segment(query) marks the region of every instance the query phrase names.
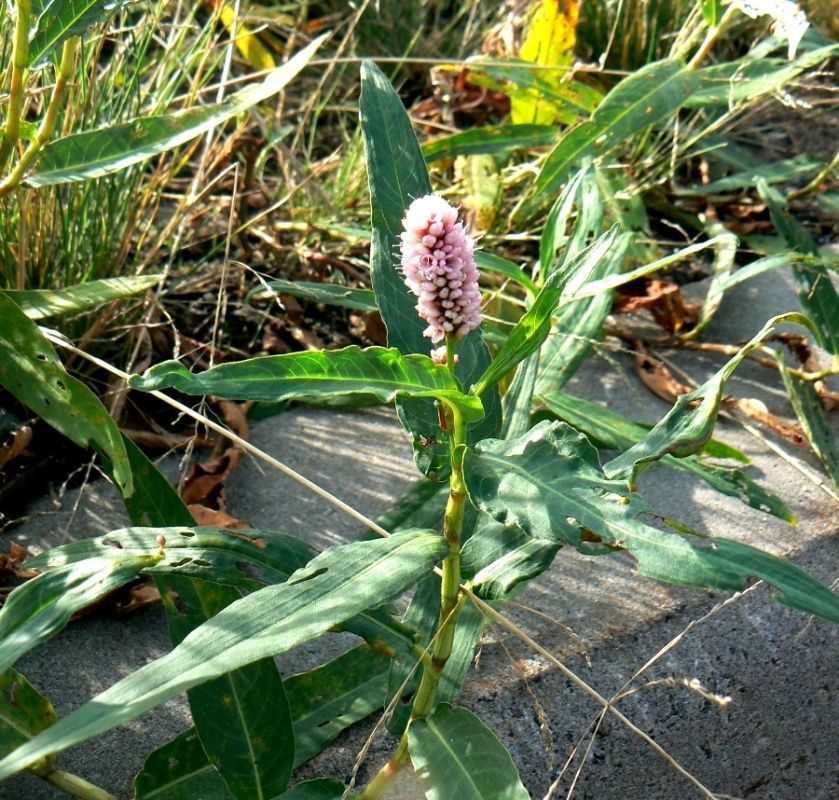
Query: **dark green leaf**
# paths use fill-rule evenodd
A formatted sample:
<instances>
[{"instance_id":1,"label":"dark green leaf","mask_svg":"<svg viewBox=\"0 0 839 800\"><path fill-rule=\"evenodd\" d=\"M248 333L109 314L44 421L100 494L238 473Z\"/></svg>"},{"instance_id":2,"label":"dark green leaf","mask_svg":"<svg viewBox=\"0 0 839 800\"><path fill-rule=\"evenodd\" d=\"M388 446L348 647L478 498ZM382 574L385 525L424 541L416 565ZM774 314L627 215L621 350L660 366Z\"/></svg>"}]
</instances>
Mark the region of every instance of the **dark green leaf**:
<instances>
[{"instance_id":1,"label":"dark green leaf","mask_svg":"<svg viewBox=\"0 0 839 800\"><path fill-rule=\"evenodd\" d=\"M359 645L333 660L311 671L288 678L285 684L294 723L294 734L296 750L295 764L300 765L324 750L345 728L381 709L387 686L387 678L392 659Z\"/></svg>"},{"instance_id":2,"label":"dark green leaf","mask_svg":"<svg viewBox=\"0 0 839 800\"><path fill-rule=\"evenodd\" d=\"M799 300L804 311L816 325L819 343L833 355L839 356L839 293L833 285L830 274L824 265L812 262L805 266L792 262L792 269L798 289ZM768 205L773 223L778 231L792 248L806 256L818 256L818 248L807 230L791 216L782 196L764 181L758 179L758 189L761 197Z\"/></svg>"},{"instance_id":3,"label":"dark green leaf","mask_svg":"<svg viewBox=\"0 0 839 800\"><path fill-rule=\"evenodd\" d=\"M546 408L559 418L569 423L599 445L608 449L625 450L640 442L648 433L648 428L632 422L614 411L578 397L556 391L539 398ZM796 522L794 515L778 496L764 489L740 470L707 464L695 455L678 458L665 454L661 459L661 463L670 468L694 474L725 495L736 497L754 508L771 514L792 524ZM743 457L739 451L710 440L702 451L720 457Z\"/></svg>"},{"instance_id":4,"label":"dark green leaf","mask_svg":"<svg viewBox=\"0 0 839 800\"><path fill-rule=\"evenodd\" d=\"M824 406L812 383L794 375L783 362L783 356L778 352L777 357L783 381L797 418L812 447L834 484L839 486L839 446L826 414Z\"/></svg>"},{"instance_id":5,"label":"dark green leaf","mask_svg":"<svg viewBox=\"0 0 839 800\"><path fill-rule=\"evenodd\" d=\"M477 251L475 255L476 263L480 270L495 272L503 277L516 283L533 295L538 292L538 288L519 266L506 259L486 251Z\"/></svg>"},{"instance_id":6,"label":"dark green leaf","mask_svg":"<svg viewBox=\"0 0 839 800\"><path fill-rule=\"evenodd\" d=\"M641 468L669 453L677 457L682 457L698 452L710 438L716 423L725 383L746 355L757 347L783 323L792 323L811 328L812 324L806 317L796 312L773 317L755 337L751 340L711 378L692 392L680 396L668 414L641 440L616 458L604 465L605 474L611 478L625 477L631 484Z\"/></svg>"},{"instance_id":7,"label":"dark green leaf","mask_svg":"<svg viewBox=\"0 0 839 800\"><path fill-rule=\"evenodd\" d=\"M463 708L453 708L447 704L440 704L427 718L416 720L409 729L409 753L418 778L429 800L529 800L529 795L523 785L510 755L497 738L476 715Z\"/></svg>"},{"instance_id":8,"label":"dark green leaf","mask_svg":"<svg viewBox=\"0 0 839 800\"><path fill-rule=\"evenodd\" d=\"M32 686L25 677L13 669L9 668L0 673L0 754L5 755L47 728L55 721L56 717L52 703Z\"/></svg>"},{"instance_id":9,"label":"dark green leaf","mask_svg":"<svg viewBox=\"0 0 839 800\"><path fill-rule=\"evenodd\" d=\"M770 163L761 163L755 166L703 185L678 190L678 194L682 195L706 197L713 194L717 194L746 189L753 187L759 179L763 179L767 184L784 183L799 177L813 175L824 163L805 154L799 154L793 158Z\"/></svg>"},{"instance_id":10,"label":"dark green leaf","mask_svg":"<svg viewBox=\"0 0 839 800\"><path fill-rule=\"evenodd\" d=\"M519 208L514 217L521 219L527 218L550 202L565 181L571 169L586 155L601 156L634 137L638 132L667 118L678 110L695 89L697 82L695 74L686 70L677 61L662 61L646 65L623 80L605 97L590 119L564 135L545 160L533 192Z\"/></svg>"},{"instance_id":11,"label":"dark green leaf","mask_svg":"<svg viewBox=\"0 0 839 800\"><path fill-rule=\"evenodd\" d=\"M57 752L128 721L185 690L268 655L278 654L315 638L366 609L389 602L424 575L447 553L447 545L441 536L431 532L407 531L376 542L368 541L330 548L280 585L267 587L236 601L193 632L169 654L137 670L0 761L0 781L47 755Z\"/></svg>"},{"instance_id":12,"label":"dark green leaf","mask_svg":"<svg viewBox=\"0 0 839 800\"><path fill-rule=\"evenodd\" d=\"M130 496L133 491L133 480L123 442L117 427L99 400L84 384L67 374L53 348L36 326L5 293L0 292L0 384L23 404L43 418L46 422L80 446L92 446L110 462L114 479L124 496Z\"/></svg>"},{"instance_id":13,"label":"dark green leaf","mask_svg":"<svg viewBox=\"0 0 839 800\"><path fill-rule=\"evenodd\" d=\"M435 365L428 356L417 354L404 356L395 348L370 347L365 349L350 345L340 350L298 352L275 356L264 356L233 363L222 364L201 373L192 373L177 361L164 362L153 367L142 376L132 376L130 384L133 388L145 391L173 388L188 394L213 395L233 399L277 402L282 400L309 397L330 397L346 395L371 396L388 403L400 395L421 398L438 398L458 408L467 420L481 419L483 408L478 398L464 394L451 374L444 366Z\"/></svg>"},{"instance_id":14,"label":"dark green leaf","mask_svg":"<svg viewBox=\"0 0 839 800\"><path fill-rule=\"evenodd\" d=\"M502 600L521 584L538 576L550 566L561 545L554 540L530 535L514 524L502 524L489 518L467 542L462 551L462 573L471 580L475 593L488 600Z\"/></svg>"},{"instance_id":15,"label":"dark green leaf","mask_svg":"<svg viewBox=\"0 0 839 800\"><path fill-rule=\"evenodd\" d=\"M689 109L717 105L731 106L736 103L747 102L752 103L761 97L779 90L803 72L834 56L839 50L839 44L831 44L804 53L793 61L783 59L752 55L736 60L702 68L695 71L697 83L696 89L684 103Z\"/></svg>"},{"instance_id":16,"label":"dark green leaf","mask_svg":"<svg viewBox=\"0 0 839 800\"><path fill-rule=\"evenodd\" d=\"M31 36L28 56L29 68L36 69L46 66L50 63L49 57L61 44L72 36L82 34L91 26L108 20L122 8L129 4L132 0L54 0L43 4L43 9L37 20L34 32Z\"/></svg>"},{"instance_id":17,"label":"dark green leaf","mask_svg":"<svg viewBox=\"0 0 839 800\"><path fill-rule=\"evenodd\" d=\"M81 551L87 543L107 554L108 545L141 552L153 547L152 537L168 534L175 557L168 553L167 562L188 561L206 573L197 579L186 574L154 574L155 582L162 598L173 646L178 644L193 630L241 596L235 586L209 582L226 573L234 581L247 578L242 569L270 546L264 540L192 531L193 519L186 506L165 478L127 437L126 445L137 489L126 505L134 524L158 526L144 531L137 529L97 540L76 543ZM291 718L281 676L272 657L249 664L187 691L196 729L212 762L234 798L268 797L285 789L294 764L294 746ZM281 581L311 558L311 550L290 537L270 537L272 562L286 567L276 578ZM183 558L185 548L173 547L184 543L195 556ZM213 557L221 552L228 558L226 564ZM166 528L178 524L188 527ZM171 592L179 598L173 603Z\"/></svg>"},{"instance_id":18,"label":"dark green leaf","mask_svg":"<svg viewBox=\"0 0 839 800\"><path fill-rule=\"evenodd\" d=\"M9 290L5 293L21 307L28 318L35 320L83 312L102 304L139 294L161 282L163 275L141 275L95 280L58 290Z\"/></svg>"},{"instance_id":19,"label":"dark green leaf","mask_svg":"<svg viewBox=\"0 0 839 800\"><path fill-rule=\"evenodd\" d=\"M234 800L219 773L209 762L195 728L190 728L149 755L134 780L135 800L209 800Z\"/></svg>"},{"instance_id":20,"label":"dark green leaf","mask_svg":"<svg viewBox=\"0 0 839 800\"><path fill-rule=\"evenodd\" d=\"M377 311L378 307L372 290L346 287L338 284L283 280L273 280L267 283L267 289L276 294L286 294L316 303L347 308L367 312ZM248 295L249 299L255 295L266 296L266 287L258 287Z\"/></svg>"},{"instance_id":21,"label":"dark green leaf","mask_svg":"<svg viewBox=\"0 0 839 800\"><path fill-rule=\"evenodd\" d=\"M474 393L480 395L497 384L519 363L540 347L550 332L552 317L564 293L570 296L587 280L589 275L614 245L618 234L617 228L613 228L594 242L577 257L552 273L547 280L529 309L510 332L504 345L473 388Z\"/></svg>"},{"instance_id":22,"label":"dark green leaf","mask_svg":"<svg viewBox=\"0 0 839 800\"><path fill-rule=\"evenodd\" d=\"M88 559L51 570L24 583L10 593L0 612L0 674L15 663L21 656L62 629L73 615L136 577L142 569L154 563L160 556L147 553L141 556L123 555L117 557Z\"/></svg>"},{"instance_id":23,"label":"dark green leaf","mask_svg":"<svg viewBox=\"0 0 839 800\"><path fill-rule=\"evenodd\" d=\"M524 436L512 441L487 440L465 454L464 467L467 489L472 501L501 524L515 524L534 539L573 544L582 552L597 555L624 549L635 559L640 574L674 584L741 590L747 577L757 576L777 589L779 602L839 623L839 595L787 562L755 548L730 540L660 531L643 523L638 516L649 511L647 504L635 493L629 493L621 482L607 479L601 468L595 447L581 434L563 422L541 422Z\"/></svg>"},{"instance_id":24,"label":"dark green leaf","mask_svg":"<svg viewBox=\"0 0 839 800\"><path fill-rule=\"evenodd\" d=\"M372 282L381 314L388 332L388 343L406 354L430 352L431 344L423 335L424 326L415 309L415 301L407 290L397 266L397 249L402 220L411 201L432 192L425 163L411 124L400 99L382 72L372 62L364 62L361 72L360 118L365 149L370 187L373 233L370 258ZM449 451L447 435L440 430L437 411L432 401L407 399L396 406L401 420L412 436L417 466L428 476L437 479L445 477L449 468ZM479 330L471 332L459 345L457 374L463 386L469 387L490 364L490 356ZM470 427L469 442L496 434L500 428L500 395L494 390L483 399L486 415L478 425Z\"/></svg>"},{"instance_id":25,"label":"dark green leaf","mask_svg":"<svg viewBox=\"0 0 839 800\"><path fill-rule=\"evenodd\" d=\"M242 89L223 102L164 115L144 117L91 131L69 135L48 143L39 156L38 170L24 181L26 185L37 187L90 179L121 170L185 143L276 94L304 68L323 40L323 36L315 40L282 66L270 72L262 83Z\"/></svg>"},{"instance_id":26,"label":"dark green leaf","mask_svg":"<svg viewBox=\"0 0 839 800\"><path fill-rule=\"evenodd\" d=\"M555 126L536 124L512 124L509 125L486 126L465 131L430 141L423 146L422 151L428 162L446 158L453 158L460 155L491 154L504 153L518 149L526 149L550 145L556 140L557 132Z\"/></svg>"},{"instance_id":27,"label":"dark green leaf","mask_svg":"<svg viewBox=\"0 0 839 800\"><path fill-rule=\"evenodd\" d=\"M292 573L306 565L316 554L308 544L287 534L263 531L189 527L153 528L132 528L113 532L100 537L81 540L53 549L26 562L26 566L41 569L75 563L90 558L129 555L138 557L156 550L158 536L164 536L166 542L163 559L143 571L158 578L196 579L248 590L285 582ZM372 646L404 656L412 650L415 635L391 618L386 609L375 609L343 623L341 627L366 639Z\"/></svg>"}]
</instances>

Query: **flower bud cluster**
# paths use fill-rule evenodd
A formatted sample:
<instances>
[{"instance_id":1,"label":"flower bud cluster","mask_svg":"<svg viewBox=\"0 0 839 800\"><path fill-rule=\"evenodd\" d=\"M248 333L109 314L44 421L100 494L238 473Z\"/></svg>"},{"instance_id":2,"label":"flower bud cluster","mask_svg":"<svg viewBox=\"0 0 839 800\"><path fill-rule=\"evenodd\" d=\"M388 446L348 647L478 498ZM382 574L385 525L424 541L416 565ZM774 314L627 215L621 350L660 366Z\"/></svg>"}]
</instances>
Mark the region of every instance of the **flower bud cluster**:
<instances>
[{"instance_id":1,"label":"flower bud cluster","mask_svg":"<svg viewBox=\"0 0 839 800\"><path fill-rule=\"evenodd\" d=\"M480 312L481 298L478 286L478 274L474 259L474 242L457 219L457 210L437 195L428 195L412 201L403 220L404 231L401 235L401 264L406 285L418 299L416 307L419 315L429 324L423 334L436 343L450 334L461 339L481 324Z\"/></svg>"}]
</instances>

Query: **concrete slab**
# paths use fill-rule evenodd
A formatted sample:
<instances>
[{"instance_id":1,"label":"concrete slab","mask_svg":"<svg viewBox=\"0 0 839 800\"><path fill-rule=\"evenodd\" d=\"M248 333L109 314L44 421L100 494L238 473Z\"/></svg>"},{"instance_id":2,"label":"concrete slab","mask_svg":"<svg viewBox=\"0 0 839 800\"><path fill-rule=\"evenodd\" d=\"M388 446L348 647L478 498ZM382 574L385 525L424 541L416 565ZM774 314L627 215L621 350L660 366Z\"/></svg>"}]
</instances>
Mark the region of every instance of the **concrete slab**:
<instances>
[{"instance_id":1,"label":"concrete slab","mask_svg":"<svg viewBox=\"0 0 839 800\"><path fill-rule=\"evenodd\" d=\"M646 661L692 625L679 643L632 684L637 690L620 702L621 710L665 747L681 764L719 794L756 800L838 800L839 792L839 690L836 675L839 629L770 602L769 591L762 585L719 607L728 595L668 587L634 576L630 563L619 558L589 560L569 550L507 610L513 620L605 696L618 692ZM599 709L552 666L503 630L488 629L473 676L460 701L484 717L512 752L532 796L585 800L670 800L701 796L643 743L613 720L605 719L592 743L584 737ZM752 475L785 499L800 521L796 529L719 494L689 476L655 467L642 477L640 490L659 512L716 535L725 535L786 556L829 584L836 581L839 568L836 505L823 489L736 424L723 422L717 435L753 457ZM300 409L253 425L253 442L374 517L413 480L408 443L389 411L350 413ZM19 668L66 713L124 674L169 649L161 613L152 609L126 621L83 619L22 661ZM325 547L358 535L358 525L283 477L249 460L232 476L228 491L231 514L249 519L254 526L284 529ZM60 763L128 799L132 777L145 755L188 723L188 711L180 700L60 757ZM86 489L81 499L68 492L59 511L43 500L13 535L31 548L124 525L115 493L101 480ZM639 385L626 352L605 349L608 360L592 359L569 388L577 394L600 401L639 420L654 422L667 408ZM748 338L774 313L798 306L788 280L778 272L740 287L727 297L707 339L724 341ZM345 733L331 750L300 770L300 778L325 775L347 778L372 725L362 724ZM747 366L730 386L731 393L761 398L772 411L789 414L779 387L764 369ZM24 775L0 786L0 798L38 800L63 796ZM380 735L358 774L361 785L387 757L394 741ZM315 664L321 649L316 644L281 660L287 673ZM678 363L699 382L721 362L708 357L684 358ZM405 800L420 796L408 774L390 797ZM585 755L575 782L577 763L560 777L565 761L579 742ZM818 464L798 449L791 455L813 475ZM723 705L708 699L711 694L731 699ZM78 508L68 527L66 509Z\"/></svg>"}]
</instances>

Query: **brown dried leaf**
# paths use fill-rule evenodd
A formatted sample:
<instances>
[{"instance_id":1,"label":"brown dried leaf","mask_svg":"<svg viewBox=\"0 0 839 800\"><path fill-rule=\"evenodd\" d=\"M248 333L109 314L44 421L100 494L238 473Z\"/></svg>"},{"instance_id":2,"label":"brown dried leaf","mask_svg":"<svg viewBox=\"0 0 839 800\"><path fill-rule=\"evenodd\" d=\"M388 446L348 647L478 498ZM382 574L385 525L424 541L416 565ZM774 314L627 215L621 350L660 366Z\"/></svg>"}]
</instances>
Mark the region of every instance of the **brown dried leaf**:
<instances>
[{"instance_id":1,"label":"brown dried leaf","mask_svg":"<svg viewBox=\"0 0 839 800\"><path fill-rule=\"evenodd\" d=\"M118 601L116 605L116 614L121 617L127 616L136 612L147 606L156 604L161 601L161 596L157 588L153 584L147 583L132 586L128 598L126 601Z\"/></svg>"},{"instance_id":2,"label":"brown dried leaf","mask_svg":"<svg viewBox=\"0 0 839 800\"><path fill-rule=\"evenodd\" d=\"M638 340L635 344L635 357L634 361L637 373L642 382L659 398L670 404L675 403L678 397L691 391L691 388L678 381L664 364L653 356Z\"/></svg>"},{"instance_id":3,"label":"brown dried leaf","mask_svg":"<svg viewBox=\"0 0 839 800\"><path fill-rule=\"evenodd\" d=\"M644 309L648 310L659 325L670 334L675 334L686 328L689 329L695 325L699 318L700 306L686 301L678 285L671 281L643 278L622 286L613 306L613 313L624 314Z\"/></svg>"},{"instance_id":4,"label":"brown dried leaf","mask_svg":"<svg viewBox=\"0 0 839 800\"><path fill-rule=\"evenodd\" d=\"M197 525L235 529L249 529L253 527L248 521L235 518L228 514L224 511L219 509L210 508L201 504L189 504L188 508L194 519Z\"/></svg>"},{"instance_id":5,"label":"brown dried leaf","mask_svg":"<svg viewBox=\"0 0 839 800\"><path fill-rule=\"evenodd\" d=\"M32 437L32 430L29 425L23 424L10 434L10 440L0 448L0 469L1 469L20 454L28 445L31 441Z\"/></svg>"},{"instance_id":6,"label":"brown dried leaf","mask_svg":"<svg viewBox=\"0 0 839 800\"><path fill-rule=\"evenodd\" d=\"M781 437L804 449L808 448L807 438L799 426L787 423L774 416L760 400L749 398L740 398L724 397L722 401L723 405L737 410Z\"/></svg>"}]
</instances>

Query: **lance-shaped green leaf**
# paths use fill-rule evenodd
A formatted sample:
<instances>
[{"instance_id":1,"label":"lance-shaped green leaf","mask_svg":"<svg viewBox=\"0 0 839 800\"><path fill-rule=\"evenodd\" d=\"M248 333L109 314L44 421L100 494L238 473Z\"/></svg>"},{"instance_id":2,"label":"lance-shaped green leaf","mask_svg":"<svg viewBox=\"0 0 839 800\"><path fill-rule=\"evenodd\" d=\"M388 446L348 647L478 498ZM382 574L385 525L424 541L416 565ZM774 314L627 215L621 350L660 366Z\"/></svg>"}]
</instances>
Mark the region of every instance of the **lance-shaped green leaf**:
<instances>
[{"instance_id":1,"label":"lance-shaped green leaf","mask_svg":"<svg viewBox=\"0 0 839 800\"><path fill-rule=\"evenodd\" d=\"M320 37L299 52L285 64L270 72L262 83L242 89L223 102L162 115L143 117L134 120L60 138L48 143L40 154L37 171L25 179L25 185L37 187L90 179L121 170L181 145L249 109L280 91L304 68L324 39Z\"/></svg>"},{"instance_id":2,"label":"lance-shaped green leaf","mask_svg":"<svg viewBox=\"0 0 839 800\"><path fill-rule=\"evenodd\" d=\"M539 254L540 274L543 280L566 262L576 257L586 246L589 234L595 235L600 232L603 210L591 165L587 163L568 181L549 212L540 239ZM566 234L569 220L576 209L577 217L571 237Z\"/></svg>"},{"instance_id":3,"label":"lance-shaped green leaf","mask_svg":"<svg viewBox=\"0 0 839 800\"><path fill-rule=\"evenodd\" d=\"M776 353L782 378L796 416L804 431L811 446L835 484L839 487L839 446L826 414L824 406L812 383L792 373L784 363L782 353Z\"/></svg>"},{"instance_id":4,"label":"lance-shaped green leaf","mask_svg":"<svg viewBox=\"0 0 839 800\"><path fill-rule=\"evenodd\" d=\"M135 276L111 278L91 281L57 290L7 290L6 294L21 307L28 318L36 320L78 313L89 310L104 303L137 295L158 284L162 279L163 275L141 275Z\"/></svg>"},{"instance_id":5,"label":"lance-shaped green leaf","mask_svg":"<svg viewBox=\"0 0 839 800\"><path fill-rule=\"evenodd\" d=\"M230 536L218 531L193 530L194 518L167 480L130 439L125 442L137 489L125 506L136 525L154 525L158 527L133 529L95 540L83 540L68 546L69 550L47 553L44 560L70 560L94 548L97 555L150 551L157 536L169 537L169 551L163 560L176 572L156 572L153 576L163 602L173 646L179 644L190 632L241 596L236 583L245 577L247 588L262 585L254 579L266 577L252 561L265 550L271 549L271 558L261 558L262 564L280 582L311 558L312 552L303 543L282 535L264 537ZM206 753L228 794L236 798L268 797L285 789L294 765L294 742L290 712L280 673L273 659L268 656L187 691L191 712ZM198 575L177 571L186 562L199 571Z\"/></svg>"},{"instance_id":6,"label":"lance-shaped green leaf","mask_svg":"<svg viewBox=\"0 0 839 800\"><path fill-rule=\"evenodd\" d=\"M372 62L364 62L361 71L360 119L365 150L370 188L373 233L370 258L372 282L380 312L388 333L388 344L405 353L428 353L432 345L423 334L425 326L415 310L415 299L407 290L397 264L397 251L402 220L409 205L414 199L431 193L432 189L421 150L401 100L382 72ZM412 437L416 462L421 471L435 479L444 478L449 469L448 435L440 430L438 415L433 403L420 399L406 398L396 406L401 422ZM479 331L475 330L459 343L457 374L463 386L469 387L490 364L490 356ZM470 426L467 435L470 443L497 434L500 427L500 396L496 390L484 397L485 417L476 425Z\"/></svg>"},{"instance_id":7,"label":"lance-shaped green leaf","mask_svg":"<svg viewBox=\"0 0 839 800\"><path fill-rule=\"evenodd\" d=\"M41 68L49 64L49 57L61 44L72 36L82 34L93 25L109 20L120 10L129 4L132 0L52 0L52 2L41 3L41 11L35 23L35 29L31 32L28 55L29 69Z\"/></svg>"},{"instance_id":8,"label":"lance-shaped green leaf","mask_svg":"<svg viewBox=\"0 0 839 800\"><path fill-rule=\"evenodd\" d=\"M447 704L439 704L429 717L414 721L409 730L409 752L417 777L429 800L529 800L530 796L524 787L510 755L492 731L473 713L463 708L453 708Z\"/></svg>"},{"instance_id":9,"label":"lance-shaped green leaf","mask_svg":"<svg viewBox=\"0 0 839 800\"><path fill-rule=\"evenodd\" d=\"M770 163L762 162L706 184L679 190L675 194L682 195L707 197L711 195L743 190L753 187L758 179L763 179L768 184L785 183L801 177L812 175L823 165L823 161L802 153L792 158Z\"/></svg>"},{"instance_id":10,"label":"lance-shaped green leaf","mask_svg":"<svg viewBox=\"0 0 839 800\"><path fill-rule=\"evenodd\" d=\"M557 137L557 130L553 125L531 124L512 124L509 125L486 126L465 131L427 142L422 149L423 154L428 162L464 155L491 154L507 153L514 150L541 147L553 144Z\"/></svg>"},{"instance_id":11,"label":"lance-shaped green leaf","mask_svg":"<svg viewBox=\"0 0 839 800\"><path fill-rule=\"evenodd\" d=\"M52 703L32 686L25 677L13 669L9 668L0 673L0 754L4 755L10 752L50 726L57 719Z\"/></svg>"},{"instance_id":12,"label":"lance-shaped green leaf","mask_svg":"<svg viewBox=\"0 0 839 800\"><path fill-rule=\"evenodd\" d=\"M812 261L806 266L793 262L791 266L798 290L799 299L803 310L816 324L816 334L820 344L833 355L839 357L839 295L824 264ZM763 180L758 180L757 185L762 199L767 203L774 226L792 248L806 256L818 256L818 248L807 230L791 216L782 195Z\"/></svg>"},{"instance_id":13,"label":"lance-shaped green leaf","mask_svg":"<svg viewBox=\"0 0 839 800\"><path fill-rule=\"evenodd\" d=\"M731 375L747 354L756 348L783 323L796 323L812 329L812 322L806 317L796 312L774 317L713 376L694 391L680 396L672 408L662 420L637 443L604 466L605 473L611 478L620 477L627 478L631 484L641 468L669 453L679 458L698 452L711 437L717 418L725 384Z\"/></svg>"},{"instance_id":14,"label":"lance-shaped green leaf","mask_svg":"<svg viewBox=\"0 0 839 800\"><path fill-rule=\"evenodd\" d=\"M694 108L717 105L729 106L743 102L753 102L761 97L779 90L802 73L835 56L839 49L839 44L833 43L803 53L793 61L783 58L771 58L764 54L752 53L743 58L695 70L697 88L685 102L685 107Z\"/></svg>"},{"instance_id":15,"label":"lance-shaped green leaf","mask_svg":"<svg viewBox=\"0 0 839 800\"><path fill-rule=\"evenodd\" d=\"M222 364L200 373L192 373L176 360L155 365L142 376L132 376L130 386L145 391L173 388L188 394L221 396L230 399L275 402L309 397L370 396L388 403L400 396L416 398L436 398L459 409L465 420L475 421L484 416L480 399L463 393L454 377L444 366L434 364L430 357L418 354L404 355L395 348L349 346L339 350L299 352L275 356L264 356L233 363Z\"/></svg>"},{"instance_id":16,"label":"lance-shaped green leaf","mask_svg":"<svg viewBox=\"0 0 839 800\"><path fill-rule=\"evenodd\" d=\"M526 198L515 213L516 219L525 219L549 203L558 192L575 164L587 155L601 156L632 138L640 131L665 119L677 111L699 84L694 72L686 71L678 61L662 61L646 65L623 80L605 97L590 119L576 127L561 138L544 162L532 194Z\"/></svg>"},{"instance_id":17,"label":"lance-shaped green leaf","mask_svg":"<svg viewBox=\"0 0 839 800\"><path fill-rule=\"evenodd\" d=\"M500 381L519 363L540 347L550 332L552 318L563 294L572 295L585 281L591 272L614 245L619 232L615 227L595 241L577 257L552 273L548 278L531 306L510 332L506 342L473 388L474 394L481 395Z\"/></svg>"},{"instance_id":18,"label":"lance-shaped green leaf","mask_svg":"<svg viewBox=\"0 0 839 800\"><path fill-rule=\"evenodd\" d=\"M61 630L73 615L136 577L142 569L159 559L159 555L147 552L143 555L88 559L51 570L24 583L10 593L0 612L0 673L11 666L24 654Z\"/></svg>"},{"instance_id":19,"label":"lance-shaped green leaf","mask_svg":"<svg viewBox=\"0 0 839 800\"><path fill-rule=\"evenodd\" d=\"M600 339L602 326L611 308L612 292L607 290L593 297L584 298L564 304L554 320L549 334L540 350L539 371L536 392L549 391L551 387L560 388L573 376L592 351L592 343ZM584 169L579 173L581 177L578 219L571 237L564 246L558 269L570 259L579 255L589 238L597 234L602 223L603 209L595 174ZM629 236L621 236L591 271L586 283L590 283L621 272L629 243ZM544 257L549 260L554 257L557 241L552 249L545 247Z\"/></svg>"},{"instance_id":20,"label":"lance-shaped green leaf","mask_svg":"<svg viewBox=\"0 0 839 800\"><path fill-rule=\"evenodd\" d=\"M467 488L471 500L500 523L515 525L535 539L575 545L581 552L598 555L624 549L635 559L639 573L669 583L740 591L749 577L758 577L776 588L779 602L839 623L839 596L792 564L755 548L736 541L693 534L663 532L644 523L638 516L650 510L638 493L629 493L623 483L605 477L596 450L586 437L563 422L541 422L522 437L513 441L487 440L465 454L464 469Z\"/></svg>"},{"instance_id":21,"label":"lance-shaped green leaf","mask_svg":"<svg viewBox=\"0 0 839 800\"><path fill-rule=\"evenodd\" d=\"M529 294L534 295L538 292L538 288L518 265L504 258L485 251L479 251L475 253L476 263L480 270L494 272L503 277L516 283L526 290Z\"/></svg>"},{"instance_id":22,"label":"lance-shaped green leaf","mask_svg":"<svg viewBox=\"0 0 839 800\"><path fill-rule=\"evenodd\" d=\"M51 753L57 752L128 721L184 691L258 659L286 651L315 638L366 609L389 602L427 573L448 551L445 541L434 532L409 531L378 541L368 541L330 548L280 585L266 587L231 604L187 636L171 653L140 668L0 761L0 781Z\"/></svg>"},{"instance_id":23,"label":"lance-shaped green leaf","mask_svg":"<svg viewBox=\"0 0 839 800\"><path fill-rule=\"evenodd\" d=\"M507 439L519 436L525 432L530 426L533 398L540 358L540 352L537 350L520 363L506 393L503 398L503 412L504 423L502 429L501 438Z\"/></svg>"},{"instance_id":24,"label":"lance-shaped green leaf","mask_svg":"<svg viewBox=\"0 0 839 800\"><path fill-rule=\"evenodd\" d=\"M50 550L25 562L28 568L45 569L77 563L86 559L131 556L138 558L156 550L158 537L163 536L166 541L162 558L144 569L144 573L159 578L209 582L215 599L219 584L249 591L285 582L291 574L305 566L316 554L310 545L288 534L255 530L242 531L216 528L176 526L147 528L137 527L112 532L102 536L79 540ZM409 657L415 642L416 634L392 618L385 608L376 608L346 621L340 627L366 639L372 646L404 658ZM231 600L239 597L234 591ZM180 640L186 632L181 631Z\"/></svg>"},{"instance_id":25,"label":"lance-shaped green leaf","mask_svg":"<svg viewBox=\"0 0 839 800\"><path fill-rule=\"evenodd\" d=\"M264 286L258 287L248 294L248 300L255 295L265 296L268 290L275 294L286 294L312 302L366 312L378 311L374 292L368 289L353 288L331 283L325 283L283 280L271 280Z\"/></svg>"},{"instance_id":26,"label":"lance-shaped green leaf","mask_svg":"<svg viewBox=\"0 0 839 800\"><path fill-rule=\"evenodd\" d=\"M82 383L67 373L53 348L36 326L7 294L0 292L0 384L23 404L43 418L46 422L80 446L92 446L110 462L111 472L116 483L125 496L130 496L133 491L133 480L123 441L117 427L98 398Z\"/></svg>"},{"instance_id":27,"label":"lance-shaped green leaf","mask_svg":"<svg viewBox=\"0 0 839 800\"><path fill-rule=\"evenodd\" d=\"M539 401L553 414L572 425L600 447L617 450L626 450L641 441L649 432L648 428L633 422L612 410L578 397L558 391L539 396ZM794 525L796 518L781 498L763 488L741 470L706 463L695 454L678 459L670 455L663 455L660 463L672 469L692 473L723 494L740 499L751 507L769 513ZM719 457L733 457L743 459L738 450L726 451L719 451ZM702 450L708 455L709 445L716 445L711 439Z\"/></svg>"}]
</instances>

